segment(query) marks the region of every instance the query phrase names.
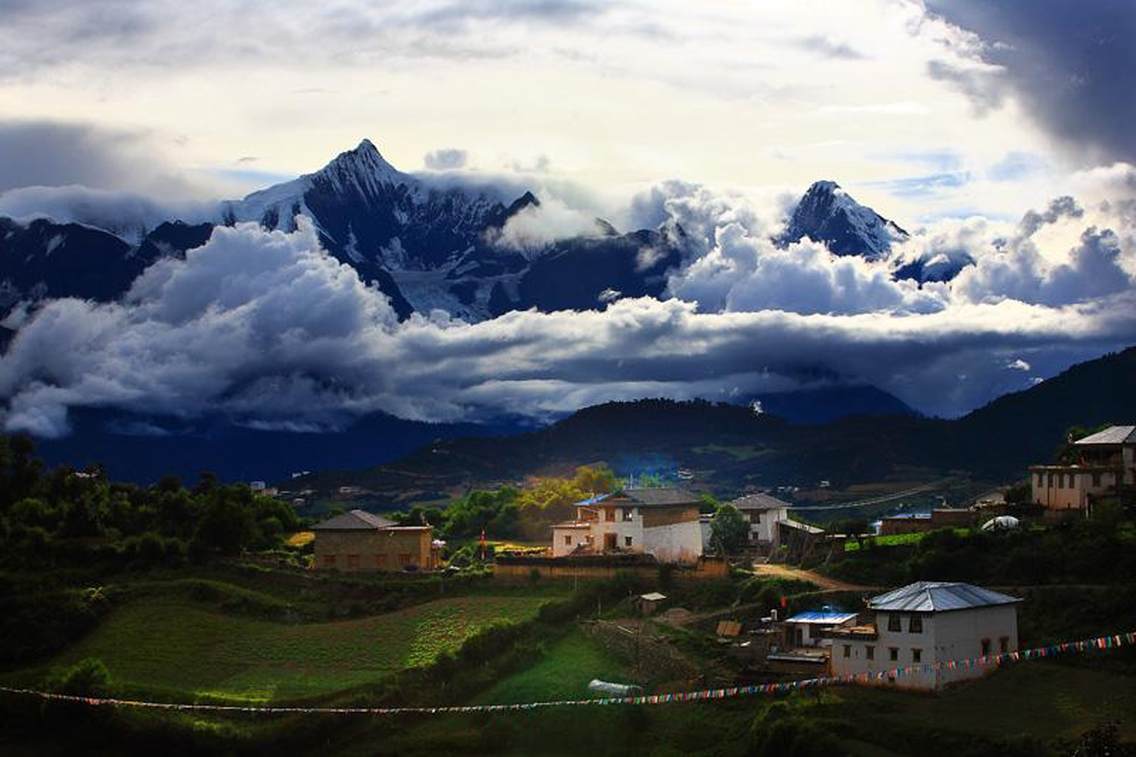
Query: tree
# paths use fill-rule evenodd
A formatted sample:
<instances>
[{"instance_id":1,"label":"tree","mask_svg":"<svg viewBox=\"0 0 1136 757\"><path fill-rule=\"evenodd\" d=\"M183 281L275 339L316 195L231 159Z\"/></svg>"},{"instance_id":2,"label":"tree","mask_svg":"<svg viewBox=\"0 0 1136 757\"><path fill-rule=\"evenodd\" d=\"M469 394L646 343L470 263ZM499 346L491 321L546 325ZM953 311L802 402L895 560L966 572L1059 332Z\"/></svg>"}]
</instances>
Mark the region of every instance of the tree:
<instances>
[{"instance_id":1,"label":"tree","mask_svg":"<svg viewBox=\"0 0 1136 757\"><path fill-rule=\"evenodd\" d=\"M747 544L749 533L749 525L742 513L735 507L729 504L720 505L711 522L711 545L717 553L724 556L738 552Z\"/></svg>"},{"instance_id":2,"label":"tree","mask_svg":"<svg viewBox=\"0 0 1136 757\"><path fill-rule=\"evenodd\" d=\"M619 481L612 470L606 465L601 464L593 466L581 466L576 468L574 479L575 488L589 495L594 495L613 492L619 485Z\"/></svg>"}]
</instances>

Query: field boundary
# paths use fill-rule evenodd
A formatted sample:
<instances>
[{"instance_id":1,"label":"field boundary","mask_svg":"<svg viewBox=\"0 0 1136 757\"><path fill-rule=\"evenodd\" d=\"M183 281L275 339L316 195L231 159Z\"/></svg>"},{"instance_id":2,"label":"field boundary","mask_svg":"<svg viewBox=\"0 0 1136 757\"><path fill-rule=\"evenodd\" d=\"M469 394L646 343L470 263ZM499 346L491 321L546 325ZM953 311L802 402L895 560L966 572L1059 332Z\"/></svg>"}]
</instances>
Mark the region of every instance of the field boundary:
<instances>
[{"instance_id":1,"label":"field boundary","mask_svg":"<svg viewBox=\"0 0 1136 757\"><path fill-rule=\"evenodd\" d=\"M699 702L748 696L781 694L796 690L853 684L870 684L913 674L923 674L942 669L994 668L1018 662L1048 658L1066 654L1109 650L1136 644L1136 631L1126 632L994 655L901 667L879 672L820 677L784 682L651 695L529 702L525 703L423 707L325 707L225 705L144 701L65 694L29 689L0 686L0 693L38 698L45 701L65 702L89 706L220 713L365 715L442 714L519 711L566 706L645 705Z\"/></svg>"}]
</instances>

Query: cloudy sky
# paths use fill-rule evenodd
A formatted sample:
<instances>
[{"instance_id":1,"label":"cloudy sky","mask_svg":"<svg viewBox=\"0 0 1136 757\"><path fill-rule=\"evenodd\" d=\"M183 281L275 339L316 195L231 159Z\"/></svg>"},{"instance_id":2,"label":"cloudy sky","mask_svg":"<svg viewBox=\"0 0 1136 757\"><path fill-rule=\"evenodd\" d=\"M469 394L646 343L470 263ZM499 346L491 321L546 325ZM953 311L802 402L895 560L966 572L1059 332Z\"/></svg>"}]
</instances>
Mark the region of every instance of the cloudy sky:
<instances>
[{"instance_id":1,"label":"cloudy sky","mask_svg":"<svg viewBox=\"0 0 1136 757\"><path fill-rule=\"evenodd\" d=\"M401 326L390 321L383 301L321 255L310 232L285 237L246 229L215 237L206 255L147 273L128 302L107 308L66 301L43 310L0 363L0 393L10 398L7 426L58 434L69 406L98 403L185 413L225 406L276 419L298 396L311 396L313 424L379 408L429 420L475 417L506 407L546 416L606 398L653 395L725 397L794 385L793 371L808 363L885 387L925 412L956 416L1007 390L1023 388L1075 362L1135 342L1136 208L1135 5L1125 0L910 1L713 3L554 0L331 3L89 0L67 3L0 0L0 210L13 214L51 211L79 191L128 196L146 219L251 190L314 169L367 136L403 171L458 172L539 188L570 233L574 214L602 214L625 226L681 219L701 249L670 281L668 302L626 302L590 314L516 314L478 325L419 318ZM818 178L831 179L914 234L902 255L975 260L951 286L910 287L865 261L836 258L816 244L778 250L767 242L794 198ZM324 318L313 321L266 290L249 285L231 311L185 304L184 280L226 285L233 247L261 257L259 282L286 281L299 270ZM83 375L60 357L62 343L86 355ZM243 364L252 343L282 360ZM217 330L247 340L217 351ZM296 333L326 337L296 349ZM447 359L461 371L434 372Z\"/></svg>"}]
</instances>

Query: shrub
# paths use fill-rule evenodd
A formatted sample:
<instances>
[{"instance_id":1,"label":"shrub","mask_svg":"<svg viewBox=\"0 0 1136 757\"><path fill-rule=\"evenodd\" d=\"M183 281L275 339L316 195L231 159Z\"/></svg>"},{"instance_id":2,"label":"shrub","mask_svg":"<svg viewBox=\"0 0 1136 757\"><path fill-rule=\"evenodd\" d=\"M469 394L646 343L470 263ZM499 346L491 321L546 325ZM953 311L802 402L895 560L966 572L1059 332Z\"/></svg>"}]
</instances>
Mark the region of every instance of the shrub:
<instances>
[{"instance_id":1,"label":"shrub","mask_svg":"<svg viewBox=\"0 0 1136 757\"><path fill-rule=\"evenodd\" d=\"M111 679L110 674L104 663L99 658L85 658L72 666L58 673L50 679L48 685L51 690L58 693L77 696L92 696L97 697L106 696L111 693Z\"/></svg>"}]
</instances>

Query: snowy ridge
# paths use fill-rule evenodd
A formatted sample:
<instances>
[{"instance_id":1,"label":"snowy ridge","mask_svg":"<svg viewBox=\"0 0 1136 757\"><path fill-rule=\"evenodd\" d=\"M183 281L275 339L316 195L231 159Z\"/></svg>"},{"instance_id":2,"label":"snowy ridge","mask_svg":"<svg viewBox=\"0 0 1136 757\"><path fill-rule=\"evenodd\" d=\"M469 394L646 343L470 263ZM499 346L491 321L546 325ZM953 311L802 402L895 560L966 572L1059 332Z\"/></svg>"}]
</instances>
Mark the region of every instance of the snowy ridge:
<instances>
[{"instance_id":1,"label":"snowy ridge","mask_svg":"<svg viewBox=\"0 0 1136 757\"><path fill-rule=\"evenodd\" d=\"M813 183L794 211L781 241L786 244L807 238L827 244L831 251L840 255L860 255L872 261L886 257L893 245L907 240L909 236L906 231L893 222L881 216L872 209L857 202L835 182L826 180Z\"/></svg>"}]
</instances>

